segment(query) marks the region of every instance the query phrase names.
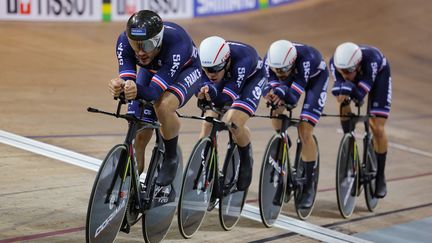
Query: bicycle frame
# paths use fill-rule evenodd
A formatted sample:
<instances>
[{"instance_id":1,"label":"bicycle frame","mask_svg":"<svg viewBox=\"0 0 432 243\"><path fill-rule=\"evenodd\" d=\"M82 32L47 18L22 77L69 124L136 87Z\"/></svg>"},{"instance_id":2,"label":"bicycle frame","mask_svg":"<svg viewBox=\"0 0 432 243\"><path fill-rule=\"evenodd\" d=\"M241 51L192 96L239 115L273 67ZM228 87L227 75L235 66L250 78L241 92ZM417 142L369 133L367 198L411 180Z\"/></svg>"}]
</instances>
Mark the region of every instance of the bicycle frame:
<instances>
[{"instance_id":1,"label":"bicycle frame","mask_svg":"<svg viewBox=\"0 0 432 243\"><path fill-rule=\"evenodd\" d=\"M135 190L135 201L143 214L148 207L153 194L154 191L144 190L144 203L141 199L140 194L140 179L137 162L135 159L133 144L138 127L138 124L144 124L141 129L151 129L155 130L156 136L156 140L152 155L151 161L157 161L155 156L158 156L162 153L164 153L164 147L159 129L160 125L156 122L151 123L149 122L144 122L133 115L128 114L124 115L120 114L121 106L126 103L125 100L119 100L116 113L112 113L98 110L93 108L88 108L88 112L100 113L106 115L114 116L117 118L122 118L128 121L128 130L123 144L127 149L127 161L125 165L116 167L115 178L122 172L123 172L118 198L119 200L122 190L123 184L128 174L129 168L130 168L132 179L132 190ZM151 175L155 172L157 165L156 163L150 163L147 173ZM108 202L112 192L115 182L113 179L105 201ZM150 176L146 176L144 185L149 185ZM118 200L114 203L118 206ZM144 104L148 102L140 101ZM157 154L156 151L162 152Z\"/></svg>"},{"instance_id":2,"label":"bicycle frame","mask_svg":"<svg viewBox=\"0 0 432 243\"><path fill-rule=\"evenodd\" d=\"M216 184L213 184L213 191L215 188L217 193L220 193L219 182L220 178L219 175L218 150L217 140L218 136L218 132L226 130L229 132L229 145L227 153L228 155L232 155L234 148L235 144L230 131L229 131L229 127L235 127L235 124L230 125L214 117L206 116L208 117L189 116L178 114L179 117L184 118L192 119L203 120L212 124L213 125L209 135L207 136L211 142L211 147L207 148L205 154L207 154L209 149L211 149L210 154L211 157L209 165L205 168L206 170L206 182L204 186L201 190L203 191L207 190L211 180L215 179ZM197 188L198 181L203 169L204 169L202 164L198 173L194 183L194 188ZM229 192L222 191L225 195L231 193L232 184ZM215 174L215 178L210 177Z\"/></svg>"},{"instance_id":3,"label":"bicycle frame","mask_svg":"<svg viewBox=\"0 0 432 243\"><path fill-rule=\"evenodd\" d=\"M278 132L281 137L284 141L279 146L277 158L281 163L275 170L279 172L281 176L285 176L282 168L284 168L285 164L288 160L289 155L288 154L288 150L290 146L290 139L287 131L289 127L298 127L300 120L296 118L292 118L292 107L286 106L289 114L288 115L284 114L280 114L276 116L271 115L276 108L273 105L270 111L270 115L268 116L255 115L255 117L266 118L278 119L282 122L280 131ZM291 170L289 167L288 173L290 170L292 174L288 177L291 179L296 177L296 172ZM295 184L297 180L295 180L290 182ZM282 154L279 152L282 151Z\"/></svg>"}]
</instances>

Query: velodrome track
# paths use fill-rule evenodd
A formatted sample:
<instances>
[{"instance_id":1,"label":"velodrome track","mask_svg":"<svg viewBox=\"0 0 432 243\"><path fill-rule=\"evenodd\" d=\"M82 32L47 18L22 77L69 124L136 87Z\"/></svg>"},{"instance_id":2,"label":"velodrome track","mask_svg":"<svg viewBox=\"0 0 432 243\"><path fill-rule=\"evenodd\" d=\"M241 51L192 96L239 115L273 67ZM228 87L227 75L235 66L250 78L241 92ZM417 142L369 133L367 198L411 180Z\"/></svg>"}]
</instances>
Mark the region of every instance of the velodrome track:
<instances>
[{"instance_id":1,"label":"velodrome track","mask_svg":"<svg viewBox=\"0 0 432 243\"><path fill-rule=\"evenodd\" d=\"M317 200L314 211L306 224L287 218L285 228L264 228L256 214L259 171L264 148L272 133L269 121L262 119L253 119L248 123L252 131L254 151L254 180L249 192L247 212L233 231L225 233L219 225L217 211L208 214L200 231L190 242L286 242L290 241L309 242L317 238L323 241L355 240L356 234L432 217L432 143L431 80L432 48L430 47L432 2L425 0L405 1L401 0L363 1L305 0L283 7L238 15L176 21L189 31L197 44L205 37L214 34L251 44L263 55L272 41L283 38L312 45L319 49L327 60L339 43L349 40L377 46L383 51L391 64L393 85L393 99L391 116L386 126L390 142L387 172L389 195L380 202L374 213L368 212L362 196L358 198L358 205L351 219L342 219L338 212L335 191L335 159L340 138L338 120L323 117L316 129L321 155L321 170ZM97 163L113 145L123 141L126 125L123 121L87 113L87 106L114 111L116 103L108 94L107 83L117 72L114 48L117 36L124 28L125 23L38 23L0 22L0 199L0 243L25 241L34 242L83 242L87 203L95 175L94 171L62 162L59 153L67 153L69 158L81 159ZM184 121L180 140L185 161L197 139L200 123ZM129 235L121 234L116 242L142 242L141 226L137 224ZM174 242L184 241L174 221L166 240ZM337 113L335 101L329 92L325 113ZM180 112L187 114L198 114L194 98ZM285 216L296 219L293 204L289 203L282 211ZM268 114L267 108L262 103L257 113ZM39 154L48 150L55 151L51 158ZM414 237L418 233L412 232L406 236ZM30 151L30 147L38 148Z\"/></svg>"}]
</instances>

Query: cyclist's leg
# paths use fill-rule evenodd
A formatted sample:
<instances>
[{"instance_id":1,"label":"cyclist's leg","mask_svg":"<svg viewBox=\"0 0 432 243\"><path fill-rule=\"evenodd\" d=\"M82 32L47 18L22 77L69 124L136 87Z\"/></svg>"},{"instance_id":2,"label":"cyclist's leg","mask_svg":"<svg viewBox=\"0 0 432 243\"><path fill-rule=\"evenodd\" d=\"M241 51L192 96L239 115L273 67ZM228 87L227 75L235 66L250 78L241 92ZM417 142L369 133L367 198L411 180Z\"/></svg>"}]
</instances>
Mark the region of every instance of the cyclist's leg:
<instances>
[{"instance_id":1,"label":"cyclist's leg","mask_svg":"<svg viewBox=\"0 0 432 243\"><path fill-rule=\"evenodd\" d=\"M149 129L142 130L141 124L138 125L134 144L135 154L138 166L138 169L140 174L143 172L145 163L145 151L146 147L150 140L153 132L153 130ZM134 114L134 116L144 121L152 122L157 120L154 109L150 106L142 107L139 106L139 102L133 100L128 106L128 114ZM140 68L137 76L136 83L143 85L148 85L151 79L152 75L147 69Z\"/></svg>"},{"instance_id":2,"label":"cyclist's leg","mask_svg":"<svg viewBox=\"0 0 432 243\"><path fill-rule=\"evenodd\" d=\"M386 188L385 171L386 158L388 145L388 141L385 129L385 124L389 114L391 105L391 84L390 67L387 65L378 75L371 94L371 107L370 113L376 116L376 117L370 119L370 125L373 135L374 148L377 159L377 164L376 189L375 196L379 198L385 197L387 190Z\"/></svg>"},{"instance_id":3,"label":"cyclist's leg","mask_svg":"<svg viewBox=\"0 0 432 243\"><path fill-rule=\"evenodd\" d=\"M298 127L300 139L302 144L301 155L301 159L303 162L304 169L306 181L303 191L301 199L299 204L300 208L308 208L312 207L313 203L313 199L316 192L314 190L314 185L316 182L314 179L315 168L315 164L317 156L317 148L313 138L313 132L314 126L311 122L307 121L302 121Z\"/></svg>"},{"instance_id":4,"label":"cyclist's leg","mask_svg":"<svg viewBox=\"0 0 432 243\"><path fill-rule=\"evenodd\" d=\"M339 105L338 109L340 109L340 115L343 116L348 114L351 113L351 109L350 104L349 102L343 102L339 104L337 105ZM349 121L351 120L347 117L341 117L340 120L341 126L344 134L345 133L349 133L350 131L350 126Z\"/></svg>"},{"instance_id":5,"label":"cyclist's leg","mask_svg":"<svg viewBox=\"0 0 432 243\"><path fill-rule=\"evenodd\" d=\"M299 204L300 208L308 208L312 207L315 194L315 183L317 183L314 179L315 167L317 155L317 148L313 136L314 127L318 122L325 105L328 82L328 72L325 70L317 76L310 80L312 84L309 90L307 90L303 107L300 117L302 121L298 127L300 139L302 144L301 158L303 162L306 180L306 183Z\"/></svg>"},{"instance_id":6,"label":"cyclist's leg","mask_svg":"<svg viewBox=\"0 0 432 243\"><path fill-rule=\"evenodd\" d=\"M143 172L145 164L145 150L151 138L153 133L153 129L144 129L136 133L136 135L134 145L136 160L138 165L139 175Z\"/></svg>"},{"instance_id":7,"label":"cyclist's leg","mask_svg":"<svg viewBox=\"0 0 432 243\"><path fill-rule=\"evenodd\" d=\"M240 158L240 168L239 177L237 183L237 189L242 191L248 188L252 179L252 172L253 160L252 147L250 141L250 131L246 124L250 117L253 116L258 106L261 95L261 89L263 88L265 81L263 74L259 73L250 78L250 79L243 89L240 97L233 102L232 107L227 113L227 120L237 126L235 129L231 128L230 130L238 146Z\"/></svg>"},{"instance_id":8,"label":"cyclist's leg","mask_svg":"<svg viewBox=\"0 0 432 243\"><path fill-rule=\"evenodd\" d=\"M280 119L272 119L272 125L275 131L279 132L281 128L282 122ZM285 107L281 106L275 110L273 110L271 115L274 116L278 116L279 114L283 114L285 110Z\"/></svg>"},{"instance_id":9,"label":"cyclist's leg","mask_svg":"<svg viewBox=\"0 0 432 243\"><path fill-rule=\"evenodd\" d=\"M198 90L201 80L201 71L199 67L191 66L180 73L175 83L169 86L167 90L163 94L161 98L159 98L155 104L155 108L157 116L161 124L161 132L165 146L165 152L164 161L159 175L158 176L156 183L161 186L165 186L171 184L176 174L179 159L177 153L178 135L180 127L180 121L176 112L178 108L183 106Z\"/></svg>"},{"instance_id":10,"label":"cyclist's leg","mask_svg":"<svg viewBox=\"0 0 432 243\"><path fill-rule=\"evenodd\" d=\"M235 109L230 109L227 113L227 118L228 122L236 125L236 129L229 129L232 133L234 140L238 146L239 153L240 159L240 168L239 177L237 183L237 188L242 191L247 189L251 183L252 175L252 167L253 163L252 148L250 141L250 131L246 124L250 117L250 115L242 111Z\"/></svg>"},{"instance_id":11,"label":"cyclist's leg","mask_svg":"<svg viewBox=\"0 0 432 243\"><path fill-rule=\"evenodd\" d=\"M212 128L212 124L208 122L204 121L202 123L201 130L199 138L201 138L205 137L209 135ZM216 112L209 110L205 112L204 116L218 117L218 114Z\"/></svg>"}]
</instances>

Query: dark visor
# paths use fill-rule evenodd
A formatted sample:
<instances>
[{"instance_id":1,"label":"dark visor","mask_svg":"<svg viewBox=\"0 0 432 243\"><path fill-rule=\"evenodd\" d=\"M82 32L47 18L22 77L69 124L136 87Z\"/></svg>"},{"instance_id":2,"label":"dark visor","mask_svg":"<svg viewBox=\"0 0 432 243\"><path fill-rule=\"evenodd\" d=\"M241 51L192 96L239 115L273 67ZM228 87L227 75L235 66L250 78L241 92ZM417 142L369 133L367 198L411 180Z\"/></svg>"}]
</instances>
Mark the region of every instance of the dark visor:
<instances>
[{"instance_id":1,"label":"dark visor","mask_svg":"<svg viewBox=\"0 0 432 243\"><path fill-rule=\"evenodd\" d=\"M228 62L223 62L225 63L222 63L218 65L210 67L203 67L204 70L209 73L217 73L224 69L227 63Z\"/></svg>"}]
</instances>

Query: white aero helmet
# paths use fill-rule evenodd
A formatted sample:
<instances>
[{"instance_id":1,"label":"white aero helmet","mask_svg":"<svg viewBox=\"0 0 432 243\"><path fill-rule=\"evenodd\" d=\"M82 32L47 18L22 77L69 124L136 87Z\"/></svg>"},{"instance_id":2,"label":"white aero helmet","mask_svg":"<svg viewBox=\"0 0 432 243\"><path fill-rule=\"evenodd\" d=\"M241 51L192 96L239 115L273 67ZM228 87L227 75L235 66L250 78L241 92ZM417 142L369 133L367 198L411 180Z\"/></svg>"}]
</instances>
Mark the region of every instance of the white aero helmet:
<instances>
[{"instance_id":1,"label":"white aero helmet","mask_svg":"<svg viewBox=\"0 0 432 243\"><path fill-rule=\"evenodd\" d=\"M230 56L230 49L227 42L223 38L216 36L210 36L202 41L199 47L199 53L202 67L210 72L218 72L225 68L226 63Z\"/></svg>"},{"instance_id":2,"label":"white aero helmet","mask_svg":"<svg viewBox=\"0 0 432 243\"><path fill-rule=\"evenodd\" d=\"M361 62L362 58L362 54L361 50L359 46L351 42L347 42L340 44L336 49L336 50L334 54L334 59L333 59L335 67L341 69L350 69L354 71L357 65Z\"/></svg>"},{"instance_id":3,"label":"white aero helmet","mask_svg":"<svg viewBox=\"0 0 432 243\"><path fill-rule=\"evenodd\" d=\"M271 44L267 54L267 58L268 64L271 68L283 68L287 71L292 67L295 62L297 56L297 52L295 47L294 46L290 41L284 40L279 40L277 41L276 41Z\"/></svg>"}]
</instances>

